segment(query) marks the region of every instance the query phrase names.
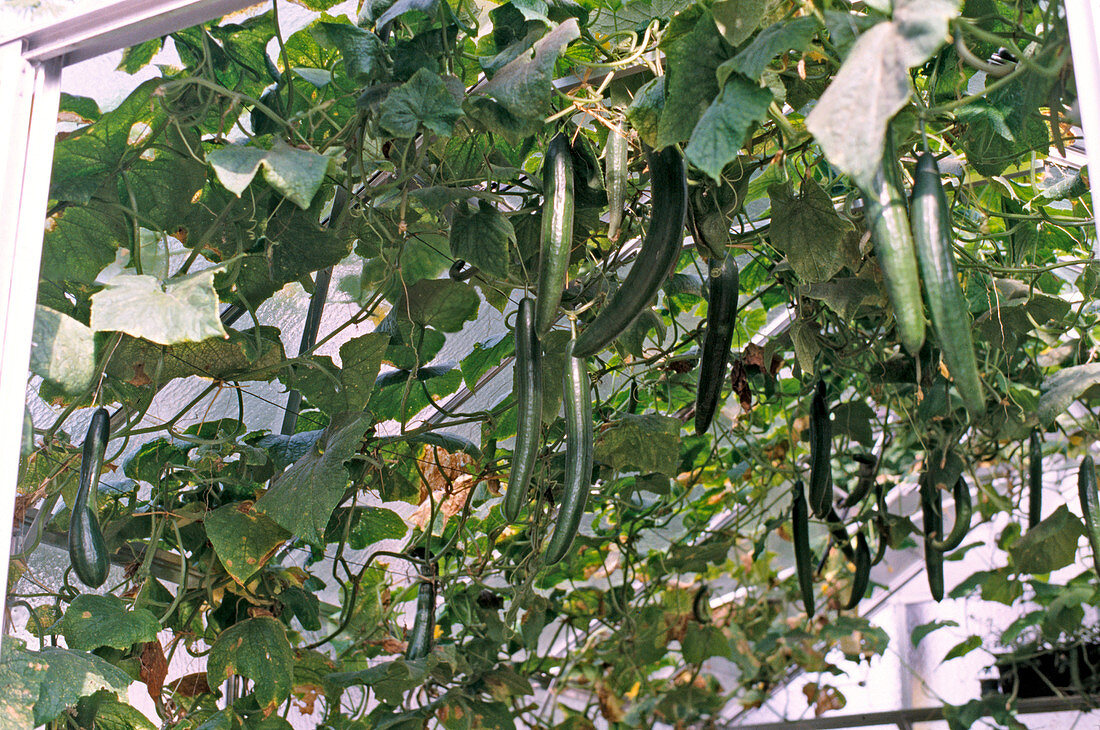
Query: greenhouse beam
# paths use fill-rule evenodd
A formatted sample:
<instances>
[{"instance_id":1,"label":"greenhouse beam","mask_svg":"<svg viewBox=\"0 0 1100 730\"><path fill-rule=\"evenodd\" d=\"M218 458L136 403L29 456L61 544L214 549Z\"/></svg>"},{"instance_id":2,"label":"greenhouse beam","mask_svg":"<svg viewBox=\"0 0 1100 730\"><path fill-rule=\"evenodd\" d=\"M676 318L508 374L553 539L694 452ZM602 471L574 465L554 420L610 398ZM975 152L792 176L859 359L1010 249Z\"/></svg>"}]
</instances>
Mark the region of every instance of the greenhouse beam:
<instances>
[{"instance_id":1,"label":"greenhouse beam","mask_svg":"<svg viewBox=\"0 0 1100 730\"><path fill-rule=\"evenodd\" d=\"M910 728L915 723L942 721L946 719L946 705L920 708L910 708L870 713L863 713L799 720L785 720L767 723L751 724L730 724L722 726L725 730L822 730L890 725L895 725L904 730ZM1014 711L1017 715L1061 712L1087 712L1095 709L1100 702L1100 695L1074 696L1018 699Z\"/></svg>"},{"instance_id":2,"label":"greenhouse beam","mask_svg":"<svg viewBox=\"0 0 1100 730\"><path fill-rule=\"evenodd\" d=\"M1085 151L1090 167L1094 172L1089 178L1095 217L1095 206L1100 197L1100 10L1092 0L1066 0L1064 4L1071 45L1073 70L1077 88L1080 119L1085 139ZM1100 256L1100 234L1093 240L1093 256Z\"/></svg>"}]
</instances>

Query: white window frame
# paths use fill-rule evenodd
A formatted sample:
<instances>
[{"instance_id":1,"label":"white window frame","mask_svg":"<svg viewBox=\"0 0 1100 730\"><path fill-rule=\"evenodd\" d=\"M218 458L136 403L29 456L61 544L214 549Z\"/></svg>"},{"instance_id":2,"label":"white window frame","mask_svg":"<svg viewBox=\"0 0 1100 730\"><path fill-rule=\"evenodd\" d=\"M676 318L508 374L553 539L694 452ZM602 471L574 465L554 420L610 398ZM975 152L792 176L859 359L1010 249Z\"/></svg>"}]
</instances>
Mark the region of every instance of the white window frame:
<instances>
[{"instance_id":1,"label":"white window frame","mask_svg":"<svg viewBox=\"0 0 1100 730\"><path fill-rule=\"evenodd\" d=\"M60 90L61 71L66 66L196 25L257 4L252 0L119 0L0 38L0 131L0 527L10 531L13 517L29 359ZM1093 201L1100 201L1100 11L1090 0L1065 0L1070 32L1082 124L1090 166ZM10 554L10 538L0 540L0 605L6 605L6 588Z\"/></svg>"}]
</instances>

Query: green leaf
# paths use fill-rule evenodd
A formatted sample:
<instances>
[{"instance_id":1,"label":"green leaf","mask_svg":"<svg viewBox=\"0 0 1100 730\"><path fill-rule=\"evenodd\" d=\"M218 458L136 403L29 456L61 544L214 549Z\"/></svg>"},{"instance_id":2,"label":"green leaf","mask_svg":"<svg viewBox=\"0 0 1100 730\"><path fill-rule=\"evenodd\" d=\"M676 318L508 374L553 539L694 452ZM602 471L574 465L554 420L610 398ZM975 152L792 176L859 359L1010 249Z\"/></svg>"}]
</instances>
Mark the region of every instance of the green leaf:
<instances>
[{"instance_id":1,"label":"green leaf","mask_svg":"<svg viewBox=\"0 0 1100 730\"><path fill-rule=\"evenodd\" d=\"M728 80L719 95L703 114L691 135L690 140L684 152L689 161L716 181L721 182L722 172L729 163L736 159L747 135L756 124L765 118L772 96L769 90L761 87L738 74Z\"/></svg>"},{"instance_id":2,"label":"green leaf","mask_svg":"<svg viewBox=\"0 0 1100 730\"><path fill-rule=\"evenodd\" d=\"M42 255L41 278L51 281L68 281L92 284L103 269L114 261L118 247L130 245L128 228L120 213L115 209L105 204L94 202L86 206L70 206L55 213L46 220Z\"/></svg>"},{"instance_id":3,"label":"green leaf","mask_svg":"<svg viewBox=\"0 0 1100 730\"><path fill-rule=\"evenodd\" d=\"M379 29L388 25L394 20L408 12L413 11L418 11L429 14L433 13L438 4L439 0L397 0L377 18L376 25Z\"/></svg>"},{"instance_id":4,"label":"green leaf","mask_svg":"<svg viewBox=\"0 0 1100 730\"><path fill-rule=\"evenodd\" d=\"M348 542L349 546L356 550L365 549L382 541L401 539L408 532L408 527L403 519L396 513L389 509L374 507L364 507L357 509L356 520L351 530Z\"/></svg>"},{"instance_id":5,"label":"green leaf","mask_svg":"<svg viewBox=\"0 0 1100 730\"><path fill-rule=\"evenodd\" d=\"M661 114L664 108L665 96L665 76L660 76L644 84L638 91L626 111L627 118L632 128L637 131L641 140L652 147L656 146Z\"/></svg>"},{"instance_id":6,"label":"green leaf","mask_svg":"<svg viewBox=\"0 0 1100 730\"><path fill-rule=\"evenodd\" d=\"M682 651L685 662L692 664L698 664L712 656L726 657L730 656L729 642L721 630L716 625L700 625L696 623L690 623L687 628L681 643Z\"/></svg>"},{"instance_id":7,"label":"green leaf","mask_svg":"<svg viewBox=\"0 0 1100 730\"><path fill-rule=\"evenodd\" d=\"M68 394L79 394L90 384L95 373L95 348L93 331L73 318L38 304L36 307L29 368L31 372L58 386Z\"/></svg>"},{"instance_id":8,"label":"green leaf","mask_svg":"<svg viewBox=\"0 0 1100 730\"><path fill-rule=\"evenodd\" d=\"M750 79L758 80L775 57L790 51L803 51L809 46L818 28L817 20L811 16L805 16L774 24L760 32L749 45L732 58L721 65L717 72L720 83L733 72L739 72Z\"/></svg>"},{"instance_id":9,"label":"green leaf","mask_svg":"<svg viewBox=\"0 0 1100 730\"><path fill-rule=\"evenodd\" d=\"M975 635L971 635L948 651L942 661L945 662L961 657L982 646L982 637Z\"/></svg>"},{"instance_id":10,"label":"green leaf","mask_svg":"<svg viewBox=\"0 0 1100 730\"><path fill-rule=\"evenodd\" d=\"M580 35L577 19L570 18L553 29L533 45L531 53L525 53L508 63L485 84L468 98L465 105L467 113L491 130L500 132L514 140L537 133L543 126L542 121L548 109L554 65L565 47Z\"/></svg>"},{"instance_id":11,"label":"green leaf","mask_svg":"<svg viewBox=\"0 0 1100 730\"><path fill-rule=\"evenodd\" d=\"M719 0L712 5L712 12L716 26L727 42L732 46L738 46L752 35L765 15L766 5L758 0Z\"/></svg>"},{"instance_id":12,"label":"green leaf","mask_svg":"<svg viewBox=\"0 0 1100 730\"><path fill-rule=\"evenodd\" d=\"M123 53L122 59L116 69L132 75L150 63L155 55L161 50L164 38L158 37L126 48Z\"/></svg>"},{"instance_id":13,"label":"green leaf","mask_svg":"<svg viewBox=\"0 0 1100 730\"><path fill-rule=\"evenodd\" d=\"M458 203L450 231L450 246L452 255L457 259L462 259L491 276L504 279L508 276L509 244L516 244L516 234L510 221L490 202L479 199L477 209L472 211L466 203Z\"/></svg>"},{"instance_id":14,"label":"green leaf","mask_svg":"<svg viewBox=\"0 0 1100 730\"><path fill-rule=\"evenodd\" d=\"M1041 424L1047 425L1063 412L1078 398L1083 396L1095 386L1100 384L1100 363L1089 363L1089 364L1067 367L1056 372L1044 380L1039 401L1037 416Z\"/></svg>"},{"instance_id":15,"label":"green leaf","mask_svg":"<svg viewBox=\"0 0 1100 730\"><path fill-rule=\"evenodd\" d=\"M289 586L277 595L279 600L293 616L297 617L303 629L310 631L319 631L321 627L319 598L315 593L309 592L297 586Z\"/></svg>"},{"instance_id":16,"label":"green leaf","mask_svg":"<svg viewBox=\"0 0 1100 730\"><path fill-rule=\"evenodd\" d=\"M420 125L442 136L449 136L453 131L454 125L463 114L461 106L439 75L423 66L404 84L390 92L380 105L380 117L379 122L384 129L394 136L410 138L416 135Z\"/></svg>"},{"instance_id":17,"label":"green leaf","mask_svg":"<svg viewBox=\"0 0 1100 730\"><path fill-rule=\"evenodd\" d=\"M289 386L302 392L310 404L315 406L331 417L343 412L360 412L365 408L373 391L376 378L390 342L390 336L381 332L374 332L345 342L340 351L343 368L337 369L330 358L321 356L311 358L317 366L295 365L289 376L280 376Z\"/></svg>"},{"instance_id":18,"label":"green leaf","mask_svg":"<svg viewBox=\"0 0 1100 730\"><path fill-rule=\"evenodd\" d=\"M158 726L153 724L142 712L132 705L118 700L113 694L100 693L80 704L94 704L94 729L99 730L158 730Z\"/></svg>"},{"instance_id":19,"label":"green leaf","mask_svg":"<svg viewBox=\"0 0 1100 730\"><path fill-rule=\"evenodd\" d=\"M657 472L668 475L676 475L680 457L680 421L674 418L656 414L628 415L609 423L606 429L600 433L595 445L595 459L620 471L633 470L645 473Z\"/></svg>"},{"instance_id":20,"label":"green leaf","mask_svg":"<svg viewBox=\"0 0 1100 730\"><path fill-rule=\"evenodd\" d=\"M664 108L659 120L656 147L660 148L687 141L698 123L719 92L716 70L726 55L725 42L719 33L710 11L697 5L672 19L661 45L666 54L667 69L665 86L666 94Z\"/></svg>"},{"instance_id":21,"label":"green leaf","mask_svg":"<svg viewBox=\"0 0 1100 730\"><path fill-rule=\"evenodd\" d=\"M852 224L837 213L830 197L811 176L803 179L799 196L792 196L788 185L774 185L768 188L772 206L771 244L786 255L791 265L800 279L808 283L827 281L844 266L843 245L845 238L854 231Z\"/></svg>"},{"instance_id":22,"label":"green leaf","mask_svg":"<svg viewBox=\"0 0 1100 730\"><path fill-rule=\"evenodd\" d=\"M319 21L308 27L320 46L338 49L344 61L345 71L348 77L360 83L367 83L384 75L386 68L385 46L375 33L363 29L349 23L336 23Z\"/></svg>"},{"instance_id":23,"label":"green leaf","mask_svg":"<svg viewBox=\"0 0 1100 730\"><path fill-rule=\"evenodd\" d=\"M222 683L231 675L244 676L254 681L253 697L261 708L274 708L289 696L292 685L294 654L283 624L274 618L265 616L246 620L229 627L218 636L211 649L207 664L208 682L212 687Z\"/></svg>"},{"instance_id":24,"label":"green leaf","mask_svg":"<svg viewBox=\"0 0 1100 730\"><path fill-rule=\"evenodd\" d=\"M214 170L219 182L228 190L238 196L250 185L258 170L262 168L264 178L270 186L304 210L308 208L321 185L329 166L331 157L314 152L292 147L277 139L270 150L240 145L232 145L213 150L206 155L206 161Z\"/></svg>"},{"instance_id":25,"label":"green leaf","mask_svg":"<svg viewBox=\"0 0 1100 730\"><path fill-rule=\"evenodd\" d=\"M851 322L865 305L882 307L886 301L879 286L873 280L855 277L845 277L803 286L800 293L806 297L823 301L846 322Z\"/></svg>"},{"instance_id":26,"label":"green leaf","mask_svg":"<svg viewBox=\"0 0 1100 730\"><path fill-rule=\"evenodd\" d=\"M271 487L256 503L255 507L296 536L313 545L324 545L323 534L332 512L343 498L349 479L344 463L357 453L363 437L373 422L369 417L345 415L335 418L306 454L275 480Z\"/></svg>"},{"instance_id":27,"label":"green leaf","mask_svg":"<svg viewBox=\"0 0 1100 730\"><path fill-rule=\"evenodd\" d=\"M81 123L93 123L102 115L97 102L93 98L61 92L59 106L59 119Z\"/></svg>"},{"instance_id":28,"label":"green leaf","mask_svg":"<svg viewBox=\"0 0 1100 730\"><path fill-rule=\"evenodd\" d=\"M840 403L832 407L833 427L834 432L840 435L846 434L868 448L872 448L874 443L874 436L871 425L876 419L876 414L864 400L855 400L850 402Z\"/></svg>"},{"instance_id":29,"label":"green leaf","mask_svg":"<svg viewBox=\"0 0 1100 730\"><path fill-rule=\"evenodd\" d=\"M112 595L82 594L74 599L67 609L62 619L60 628L69 648L75 651L88 651L107 646L127 651L134 644L154 641L160 626L155 616L146 609L128 610L124 601Z\"/></svg>"},{"instance_id":30,"label":"green leaf","mask_svg":"<svg viewBox=\"0 0 1100 730\"><path fill-rule=\"evenodd\" d=\"M938 620L916 626L913 630L911 636L911 643L914 648L929 634L941 628L948 627L957 627L958 623L952 620L938 621Z\"/></svg>"},{"instance_id":31,"label":"green leaf","mask_svg":"<svg viewBox=\"0 0 1100 730\"><path fill-rule=\"evenodd\" d=\"M207 513L204 518L207 537L227 573L239 583L243 584L272 557L276 551L290 535L265 515L252 509L251 501L225 505Z\"/></svg>"},{"instance_id":32,"label":"green leaf","mask_svg":"<svg viewBox=\"0 0 1100 730\"><path fill-rule=\"evenodd\" d=\"M1076 555L1078 538L1086 534L1082 521L1062 504L1055 511L1018 539L1008 550L1017 569L1023 573L1041 574L1048 573L1073 563Z\"/></svg>"},{"instance_id":33,"label":"green leaf","mask_svg":"<svg viewBox=\"0 0 1100 730\"><path fill-rule=\"evenodd\" d=\"M219 380L268 380L274 377L285 356L278 330L272 327L261 327L257 329L241 331L228 330L228 339L208 339L200 343L183 343L167 347L124 335L107 367L107 374L135 386L150 385L155 375L158 383L165 383L175 378L196 375Z\"/></svg>"},{"instance_id":34,"label":"green leaf","mask_svg":"<svg viewBox=\"0 0 1100 730\"><path fill-rule=\"evenodd\" d=\"M124 273L109 279L105 288L91 296L91 329L95 331L118 331L161 344L170 345L186 342L200 342L211 337L227 337L219 316L219 300L214 288L215 267L164 282L153 276Z\"/></svg>"},{"instance_id":35,"label":"green leaf","mask_svg":"<svg viewBox=\"0 0 1100 730\"><path fill-rule=\"evenodd\" d=\"M126 673L94 654L57 648L46 648L39 652L27 651L16 641L10 638L5 643L0 665L0 686L5 688L0 694L0 711L12 727L34 727L52 721L81 698L104 689L117 695L125 692L133 680ZM30 722L25 722L29 714L33 717Z\"/></svg>"},{"instance_id":36,"label":"green leaf","mask_svg":"<svg viewBox=\"0 0 1100 730\"><path fill-rule=\"evenodd\" d=\"M463 379L467 387L473 390L482 376L501 363L504 358L512 354L515 348L515 342L514 335L503 333L483 342L475 343L472 350L460 363Z\"/></svg>"},{"instance_id":37,"label":"green leaf","mask_svg":"<svg viewBox=\"0 0 1100 730\"><path fill-rule=\"evenodd\" d=\"M394 305L399 317L423 327L430 327L443 332L456 332L462 329L464 323L476 318L480 300L475 290L467 284L447 279L435 280L424 279L408 287L402 298Z\"/></svg>"},{"instance_id":38,"label":"green leaf","mask_svg":"<svg viewBox=\"0 0 1100 730\"><path fill-rule=\"evenodd\" d=\"M887 123L905 105L910 93L909 69L926 61L946 39L949 20L959 14L955 0L897 0L892 21L879 23L861 35L831 83L806 119L806 126L815 137L831 163L850 176L859 187L868 187L881 160Z\"/></svg>"}]
</instances>

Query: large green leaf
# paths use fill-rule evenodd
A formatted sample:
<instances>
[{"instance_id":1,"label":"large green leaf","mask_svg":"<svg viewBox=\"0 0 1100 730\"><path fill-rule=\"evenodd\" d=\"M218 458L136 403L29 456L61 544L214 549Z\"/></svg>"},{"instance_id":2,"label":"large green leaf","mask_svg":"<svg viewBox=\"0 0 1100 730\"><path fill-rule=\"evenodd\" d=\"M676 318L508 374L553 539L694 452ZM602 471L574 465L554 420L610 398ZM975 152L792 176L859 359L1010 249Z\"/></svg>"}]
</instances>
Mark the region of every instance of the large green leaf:
<instances>
[{"instance_id":1,"label":"large green leaf","mask_svg":"<svg viewBox=\"0 0 1100 730\"><path fill-rule=\"evenodd\" d=\"M265 616L246 620L229 627L218 636L211 649L207 664L208 683L213 686L221 683L231 675L243 676L253 680L254 687L252 695L261 708L274 708L289 696L293 680L294 653L283 624L273 617Z\"/></svg>"},{"instance_id":2,"label":"large green leaf","mask_svg":"<svg viewBox=\"0 0 1100 730\"><path fill-rule=\"evenodd\" d=\"M357 509L354 523L349 536L348 545L354 549L366 549L382 541L400 539L407 533L408 528L404 520L396 513L389 509L374 507L363 507Z\"/></svg>"},{"instance_id":3,"label":"large green leaf","mask_svg":"<svg viewBox=\"0 0 1100 730\"><path fill-rule=\"evenodd\" d=\"M716 71L726 55L725 43L716 26L710 11L699 6L694 7L674 18L662 42L667 61L665 92L666 96L658 127L656 146L660 148L688 140L700 119L719 93Z\"/></svg>"},{"instance_id":4,"label":"large green leaf","mask_svg":"<svg viewBox=\"0 0 1100 730\"><path fill-rule=\"evenodd\" d=\"M343 58L347 77L361 83L365 83L381 76L385 71L386 64L385 49L380 39L374 33L348 23L336 23L319 21L308 28L321 46L337 48Z\"/></svg>"},{"instance_id":5,"label":"large green leaf","mask_svg":"<svg viewBox=\"0 0 1100 730\"><path fill-rule=\"evenodd\" d=\"M128 610L124 601L112 595L83 594L76 597L66 610L61 622L61 630L69 648L78 651L87 651L107 646L126 651L134 644L154 641L160 628L156 617L146 609Z\"/></svg>"},{"instance_id":6,"label":"large green leaf","mask_svg":"<svg viewBox=\"0 0 1100 730\"><path fill-rule=\"evenodd\" d=\"M817 20L809 15L777 23L758 33L751 43L731 59L723 63L718 70L718 76L720 83L732 72L738 72L751 79L759 79L764 70L777 55L793 50L801 51L809 45L818 28Z\"/></svg>"},{"instance_id":7,"label":"large green leaf","mask_svg":"<svg viewBox=\"0 0 1100 730\"><path fill-rule=\"evenodd\" d=\"M252 509L252 502L243 502L225 505L206 514L204 521L207 536L226 572L242 585L273 556L275 552L290 535L265 515Z\"/></svg>"},{"instance_id":8,"label":"large green leaf","mask_svg":"<svg viewBox=\"0 0 1100 730\"><path fill-rule=\"evenodd\" d=\"M895 3L893 20L875 25L859 37L841 68L806 119L807 127L817 140L831 163L850 176L857 185L868 189L882 157L887 123L906 104L910 91L909 69L926 61L947 38L948 22L959 12L956 0L899 0Z\"/></svg>"},{"instance_id":9,"label":"large green leaf","mask_svg":"<svg viewBox=\"0 0 1100 730\"><path fill-rule=\"evenodd\" d=\"M1038 405L1038 417L1040 424L1048 424L1070 406L1072 402L1100 383L1100 363L1091 363L1083 365L1067 367L1054 373L1044 381Z\"/></svg>"},{"instance_id":10,"label":"large green leaf","mask_svg":"<svg viewBox=\"0 0 1100 730\"><path fill-rule=\"evenodd\" d=\"M250 184L258 171L262 169L264 178L272 187L301 208L308 209L323 181L331 160L329 156L289 146L277 140L271 149L240 145L232 145L213 150L207 154L206 159L225 188L239 197Z\"/></svg>"},{"instance_id":11,"label":"large green leaf","mask_svg":"<svg viewBox=\"0 0 1100 730\"><path fill-rule=\"evenodd\" d=\"M364 435L373 423L369 417L348 414L334 419L311 447L308 453L297 461L273 483L272 487L256 502L256 508L296 536L314 545L322 545L325 528L333 511L343 498L350 478L344 463L358 452Z\"/></svg>"},{"instance_id":12,"label":"large green leaf","mask_svg":"<svg viewBox=\"0 0 1100 730\"><path fill-rule=\"evenodd\" d=\"M126 222L117 210L104 204L94 201L86 206L74 205L60 210L49 217L46 221L42 255L41 278L54 282L69 281L91 284L103 269L114 261L118 247L131 245Z\"/></svg>"},{"instance_id":13,"label":"large green leaf","mask_svg":"<svg viewBox=\"0 0 1100 730\"><path fill-rule=\"evenodd\" d=\"M107 374L137 386L144 386L154 382L165 383L175 378L194 375L221 380L268 380L274 377L285 356L278 330L272 327L261 327L256 330L228 331L229 339L208 339L200 343L182 343L178 345L164 346L128 336L123 337L107 367Z\"/></svg>"},{"instance_id":14,"label":"large green leaf","mask_svg":"<svg viewBox=\"0 0 1100 730\"><path fill-rule=\"evenodd\" d=\"M82 392L91 382L95 372L95 347L93 331L73 318L40 305L36 307L30 361L30 371L57 385L66 393L75 394Z\"/></svg>"},{"instance_id":15,"label":"large green leaf","mask_svg":"<svg viewBox=\"0 0 1100 730\"><path fill-rule=\"evenodd\" d=\"M677 419L657 414L628 415L608 424L607 428L600 433L595 445L595 459L619 471L634 470L644 473L657 472L668 475L676 475L679 460L681 423Z\"/></svg>"},{"instance_id":16,"label":"large green leaf","mask_svg":"<svg viewBox=\"0 0 1100 730\"><path fill-rule=\"evenodd\" d=\"M95 331L118 331L164 345L170 345L187 342L200 342L211 337L227 337L219 316L219 300L214 288L215 269L211 268L190 275L163 281L153 276L124 273L110 279L102 290L91 297L91 328Z\"/></svg>"},{"instance_id":17,"label":"large green leaf","mask_svg":"<svg viewBox=\"0 0 1100 730\"><path fill-rule=\"evenodd\" d=\"M703 114L691 135L690 141L684 152L689 161L716 181L721 182L723 169L736 158L750 130L765 117L773 96L769 90L761 87L740 75L734 75L729 78L719 95Z\"/></svg>"},{"instance_id":18,"label":"large green leaf","mask_svg":"<svg viewBox=\"0 0 1100 730\"><path fill-rule=\"evenodd\" d=\"M345 412L359 412L365 408L373 391L376 378L390 342L390 336L381 332L375 332L349 340L342 345L340 351L343 367L337 369L329 357L313 357L316 366L296 365L290 375L281 376L287 384L303 393L308 402L330 416Z\"/></svg>"},{"instance_id":19,"label":"large green leaf","mask_svg":"<svg viewBox=\"0 0 1100 730\"><path fill-rule=\"evenodd\" d=\"M444 332L456 332L462 329L463 325L477 316L480 300L475 290L467 284L447 279L433 280L424 279L406 288L406 294L394 306L398 316L423 327L429 327Z\"/></svg>"},{"instance_id":20,"label":"large green leaf","mask_svg":"<svg viewBox=\"0 0 1100 730\"><path fill-rule=\"evenodd\" d=\"M1036 574L1048 573L1074 563L1079 536L1085 536L1085 528L1080 518L1070 512L1064 504L1018 539L1008 550L1012 557L1014 566L1021 572Z\"/></svg>"},{"instance_id":21,"label":"large green leaf","mask_svg":"<svg viewBox=\"0 0 1100 730\"><path fill-rule=\"evenodd\" d=\"M450 246L452 255L457 259L462 259L491 276L504 278L508 276L509 244L516 243L516 234L510 221L488 201L479 199L477 210L472 210L464 203L458 203L450 231Z\"/></svg>"},{"instance_id":22,"label":"large green leaf","mask_svg":"<svg viewBox=\"0 0 1100 730\"><path fill-rule=\"evenodd\" d=\"M5 727L30 728L52 721L81 698L91 695L100 690L106 690L117 695L125 692L133 680L126 673L96 655L57 648L47 648L37 652L25 650L17 641L9 638L5 640L0 665L0 717Z\"/></svg>"},{"instance_id":23,"label":"large green leaf","mask_svg":"<svg viewBox=\"0 0 1100 730\"><path fill-rule=\"evenodd\" d=\"M801 280L810 283L826 281L839 271L845 262L843 246L846 237L854 232L852 224L837 213L830 197L812 177L803 178L800 193L795 197L787 185L774 185L768 189L772 205L771 244L786 255L792 267Z\"/></svg>"},{"instance_id":24,"label":"large green leaf","mask_svg":"<svg viewBox=\"0 0 1100 730\"><path fill-rule=\"evenodd\" d=\"M426 68L420 68L406 83L390 92L380 105L380 124L386 131L397 137L413 138L421 126L441 136L450 136L455 124L463 113L459 101L447 86L439 75Z\"/></svg>"},{"instance_id":25,"label":"large green leaf","mask_svg":"<svg viewBox=\"0 0 1100 730\"><path fill-rule=\"evenodd\" d=\"M716 26L729 44L735 47L739 45L749 38L756 29L763 18L768 4L755 0L719 0L713 4L711 9L715 20Z\"/></svg>"}]
</instances>

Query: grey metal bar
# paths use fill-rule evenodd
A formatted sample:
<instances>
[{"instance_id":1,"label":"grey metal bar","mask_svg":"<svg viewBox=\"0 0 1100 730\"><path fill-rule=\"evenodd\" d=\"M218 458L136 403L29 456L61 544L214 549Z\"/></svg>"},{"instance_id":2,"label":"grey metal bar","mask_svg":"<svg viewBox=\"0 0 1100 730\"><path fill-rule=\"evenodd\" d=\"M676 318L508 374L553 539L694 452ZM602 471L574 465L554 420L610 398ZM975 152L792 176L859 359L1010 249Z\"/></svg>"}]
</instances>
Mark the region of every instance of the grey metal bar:
<instances>
[{"instance_id":1,"label":"grey metal bar","mask_svg":"<svg viewBox=\"0 0 1100 730\"><path fill-rule=\"evenodd\" d=\"M864 713L799 720L786 720L767 723L747 724L729 724L721 726L727 730L822 730L863 727L881 725L896 725L904 727L914 723L940 721L946 718L944 705L924 708L911 708L871 713ZM1100 703L1100 694L1042 698L1029 698L1016 700L1016 714L1035 714L1057 712L1087 712L1097 708Z\"/></svg>"}]
</instances>

